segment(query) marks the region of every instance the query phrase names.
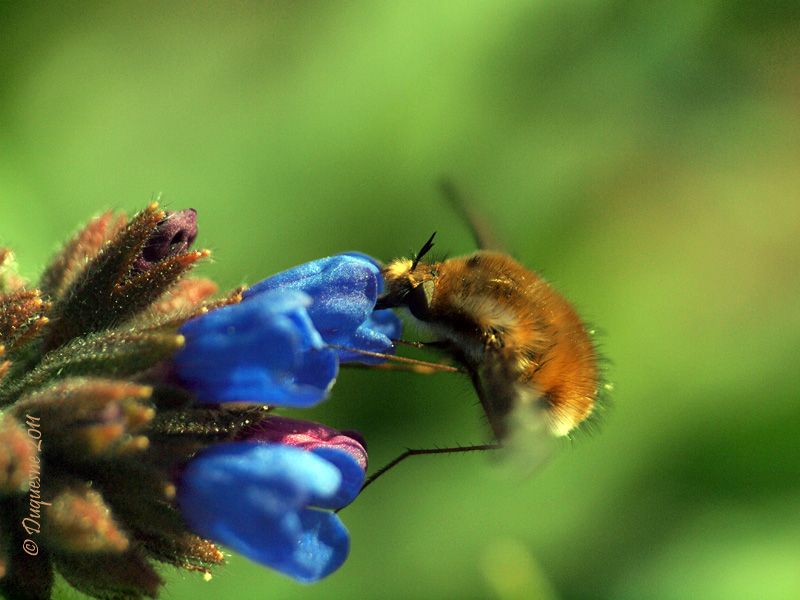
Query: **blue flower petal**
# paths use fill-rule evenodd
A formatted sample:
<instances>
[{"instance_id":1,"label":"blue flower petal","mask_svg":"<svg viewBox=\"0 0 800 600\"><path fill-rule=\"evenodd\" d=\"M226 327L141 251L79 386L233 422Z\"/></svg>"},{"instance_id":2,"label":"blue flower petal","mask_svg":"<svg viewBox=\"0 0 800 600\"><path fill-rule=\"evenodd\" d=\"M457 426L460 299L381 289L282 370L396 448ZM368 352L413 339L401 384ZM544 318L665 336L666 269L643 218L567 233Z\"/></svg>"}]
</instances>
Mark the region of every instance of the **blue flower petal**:
<instances>
[{"instance_id":1,"label":"blue flower petal","mask_svg":"<svg viewBox=\"0 0 800 600\"><path fill-rule=\"evenodd\" d=\"M247 299L274 289L303 291L313 299L309 314L316 327L325 339L326 331L347 329L354 330L366 320L373 311L378 292L378 277L372 264L364 260L349 256L334 256L310 262L272 276L256 284L244 292L243 298Z\"/></svg>"},{"instance_id":2,"label":"blue flower petal","mask_svg":"<svg viewBox=\"0 0 800 600\"><path fill-rule=\"evenodd\" d=\"M372 270L378 277L378 294L382 294L384 291L384 283L383 278L379 275L384 266L376 259L366 254L355 251L349 251L347 252L340 253L336 256L349 256L364 261L372 266Z\"/></svg>"},{"instance_id":3,"label":"blue flower petal","mask_svg":"<svg viewBox=\"0 0 800 600\"><path fill-rule=\"evenodd\" d=\"M365 479L365 473L364 468L351 454L335 447L325 446L319 446L310 451L336 466L342 477L341 483L336 495L328 497L319 496L311 499L310 504L317 507L333 509L345 506L353 501L358 496Z\"/></svg>"},{"instance_id":4,"label":"blue flower petal","mask_svg":"<svg viewBox=\"0 0 800 600\"><path fill-rule=\"evenodd\" d=\"M338 516L334 513L315 510L305 510L300 513L301 525L303 533L290 562L286 564L282 572L303 583L312 583L329 575L338 569L345 561L349 553L349 534Z\"/></svg>"},{"instance_id":5,"label":"blue flower petal","mask_svg":"<svg viewBox=\"0 0 800 600\"><path fill-rule=\"evenodd\" d=\"M368 296L367 301L373 296L377 299L379 271L372 260L366 260L360 257L345 255L337 255L312 261L273 275L255 284L242 294L245 299L254 295L277 289L292 289L304 291L316 299L323 299L331 293L355 294L360 290ZM374 287L374 292L369 288Z\"/></svg>"},{"instance_id":6,"label":"blue flower petal","mask_svg":"<svg viewBox=\"0 0 800 600\"><path fill-rule=\"evenodd\" d=\"M392 339L399 339L402 334L402 321L392 310L386 309L373 312L367 320L354 333L341 336L340 341L325 340L329 343L350 348L355 348L383 354L394 354L396 349ZM380 364L388 360L384 358L371 357L356 353L342 350L338 350L339 361L343 363L356 361L368 364Z\"/></svg>"},{"instance_id":7,"label":"blue flower petal","mask_svg":"<svg viewBox=\"0 0 800 600\"><path fill-rule=\"evenodd\" d=\"M323 400L334 381L338 370L337 354L327 347L311 321L306 309L313 301L303 292L288 290L261 294L250 301L219 308L185 323L179 330L185 338L185 346L174 358L175 369L182 382L203 402L239 401L296 407L311 406Z\"/></svg>"},{"instance_id":8,"label":"blue flower petal","mask_svg":"<svg viewBox=\"0 0 800 600\"><path fill-rule=\"evenodd\" d=\"M240 442L219 444L206 449L197 454L183 472L178 488L178 501L186 522L195 533L223 544L258 562L265 564L302 582L313 582L335 571L345 560L349 551L349 536L337 515L308 508L311 501L329 502L341 493L342 475L337 465L314 453L286 445Z\"/></svg>"},{"instance_id":9,"label":"blue flower petal","mask_svg":"<svg viewBox=\"0 0 800 600\"><path fill-rule=\"evenodd\" d=\"M400 338L403 323L390 310L374 312L377 295L383 290L383 281L380 275L380 265L374 259L358 253L348 253L313 261L268 278L254 285L243 294L245 300L276 289L302 290L314 300L307 311L313 323L327 344L392 355L395 349L390 337ZM357 361L369 364L380 364L387 359L366 356L352 352L336 350L341 362Z\"/></svg>"},{"instance_id":10,"label":"blue flower petal","mask_svg":"<svg viewBox=\"0 0 800 600\"><path fill-rule=\"evenodd\" d=\"M390 309L374 311L367 320L364 325L370 329L392 339L400 339L402 334L402 320Z\"/></svg>"}]
</instances>

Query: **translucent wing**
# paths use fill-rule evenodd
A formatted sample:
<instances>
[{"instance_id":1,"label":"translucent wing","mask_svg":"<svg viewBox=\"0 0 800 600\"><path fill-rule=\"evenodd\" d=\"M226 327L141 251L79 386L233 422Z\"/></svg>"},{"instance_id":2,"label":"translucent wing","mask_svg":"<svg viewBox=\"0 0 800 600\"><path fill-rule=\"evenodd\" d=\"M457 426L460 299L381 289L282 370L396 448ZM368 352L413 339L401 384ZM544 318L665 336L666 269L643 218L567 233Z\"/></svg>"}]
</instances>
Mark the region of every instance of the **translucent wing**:
<instances>
[{"instance_id":1,"label":"translucent wing","mask_svg":"<svg viewBox=\"0 0 800 600\"><path fill-rule=\"evenodd\" d=\"M452 180L448 178L442 178L439 183L441 191L458 215L462 217L471 232L477 246L480 250L491 250L499 252L506 252L504 246L486 220L467 200Z\"/></svg>"}]
</instances>

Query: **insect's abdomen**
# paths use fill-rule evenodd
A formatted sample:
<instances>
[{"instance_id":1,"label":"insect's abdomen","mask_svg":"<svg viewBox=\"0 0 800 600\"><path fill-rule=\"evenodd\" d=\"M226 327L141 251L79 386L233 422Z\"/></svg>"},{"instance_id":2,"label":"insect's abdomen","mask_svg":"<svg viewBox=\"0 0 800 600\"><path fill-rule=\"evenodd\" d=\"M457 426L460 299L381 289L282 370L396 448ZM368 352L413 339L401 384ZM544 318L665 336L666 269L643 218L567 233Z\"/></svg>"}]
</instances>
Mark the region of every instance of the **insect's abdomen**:
<instances>
[{"instance_id":1,"label":"insect's abdomen","mask_svg":"<svg viewBox=\"0 0 800 600\"><path fill-rule=\"evenodd\" d=\"M571 304L545 283L540 293L546 334L549 343L542 353L533 360L520 378L520 382L541 391L545 402L550 430L557 435L565 435L587 417L593 410L598 387L597 355L589 334Z\"/></svg>"}]
</instances>

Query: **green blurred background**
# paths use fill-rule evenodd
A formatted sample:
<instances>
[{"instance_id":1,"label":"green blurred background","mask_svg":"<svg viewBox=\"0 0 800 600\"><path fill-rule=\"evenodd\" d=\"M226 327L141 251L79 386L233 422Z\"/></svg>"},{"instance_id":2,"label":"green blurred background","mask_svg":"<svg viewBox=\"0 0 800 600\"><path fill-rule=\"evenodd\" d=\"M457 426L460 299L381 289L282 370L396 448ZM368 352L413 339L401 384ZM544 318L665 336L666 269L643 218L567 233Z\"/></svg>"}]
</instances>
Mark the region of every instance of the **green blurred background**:
<instances>
[{"instance_id":1,"label":"green blurred background","mask_svg":"<svg viewBox=\"0 0 800 600\"><path fill-rule=\"evenodd\" d=\"M438 248L457 254L473 250L470 234L441 198L435 181L447 174L470 196L524 263L543 272L596 324L614 390L601 428L569 445L536 478L502 478L485 455L412 458L388 475L341 514L352 534L352 554L340 572L308 588L235 556L211 581L169 570L165 598L448 598L795 599L800 597L800 305L800 5L796 2L459 2L82 3L4 3L0 13L0 240L16 250L21 270L32 277L77 225L106 207L136 211L160 193L167 207L199 209L200 246L213 249L215 259L200 270L228 288L320 256L355 248L386 260L417 247L438 229ZM380 466L406 447L486 442L489 433L468 383L454 376L344 371L331 401L309 416L334 426L359 428L369 439L372 465Z\"/></svg>"}]
</instances>

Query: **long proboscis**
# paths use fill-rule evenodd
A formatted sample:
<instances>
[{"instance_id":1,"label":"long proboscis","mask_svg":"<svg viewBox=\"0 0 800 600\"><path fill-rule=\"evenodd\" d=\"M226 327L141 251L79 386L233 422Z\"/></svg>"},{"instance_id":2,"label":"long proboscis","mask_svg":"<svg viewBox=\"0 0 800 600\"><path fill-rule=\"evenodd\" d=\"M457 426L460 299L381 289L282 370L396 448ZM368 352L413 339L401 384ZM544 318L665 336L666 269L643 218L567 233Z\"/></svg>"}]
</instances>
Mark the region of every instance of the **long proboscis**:
<instances>
[{"instance_id":1,"label":"long proboscis","mask_svg":"<svg viewBox=\"0 0 800 600\"><path fill-rule=\"evenodd\" d=\"M337 345L330 344L328 347L333 349L351 352L371 357L382 358L399 363L403 363L427 369L437 370L462 374L469 374L468 371L447 365L403 357L394 355L363 350ZM380 367L382 365L365 365L366 368ZM396 343L399 341L392 340Z\"/></svg>"}]
</instances>

